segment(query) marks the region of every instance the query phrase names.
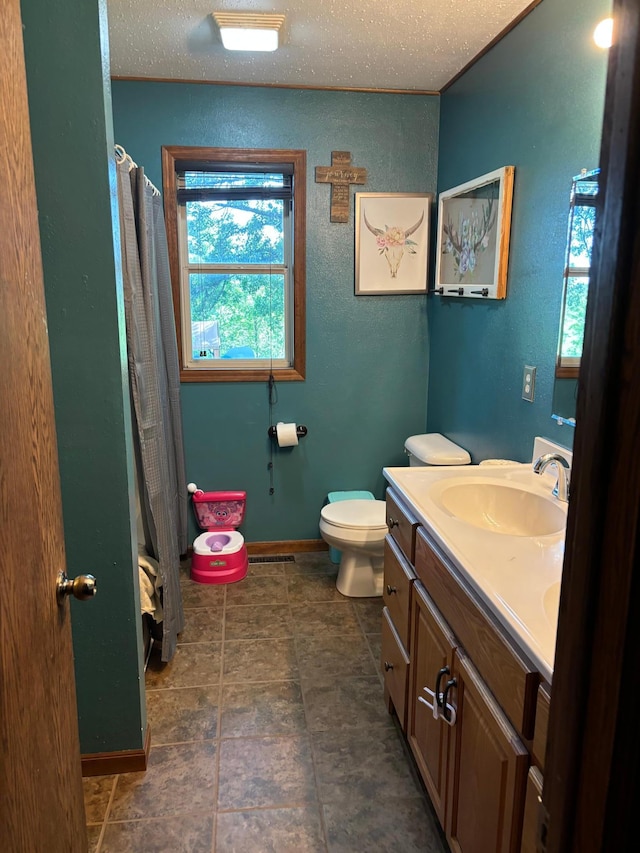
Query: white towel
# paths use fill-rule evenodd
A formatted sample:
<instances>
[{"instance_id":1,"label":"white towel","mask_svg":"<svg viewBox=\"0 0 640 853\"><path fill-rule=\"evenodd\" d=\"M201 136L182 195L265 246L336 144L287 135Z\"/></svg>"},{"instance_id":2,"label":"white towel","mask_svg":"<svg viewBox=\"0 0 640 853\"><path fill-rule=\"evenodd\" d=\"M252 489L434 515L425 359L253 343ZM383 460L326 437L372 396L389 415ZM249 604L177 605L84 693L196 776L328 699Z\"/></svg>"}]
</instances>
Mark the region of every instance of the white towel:
<instances>
[{"instance_id":1,"label":"white towel","mask_svg":"<svg viewBox=\"0 0 640 853\"><path fill-rule=\"evenodd\" d=\"M160 590L162 586L162 581L159 575L159 566L157 561L148 555L141 545L138 557L141 609L142 613L150 614L156 622L163 622L163 613L160 595Z\"/></svg>"}]
</instances>

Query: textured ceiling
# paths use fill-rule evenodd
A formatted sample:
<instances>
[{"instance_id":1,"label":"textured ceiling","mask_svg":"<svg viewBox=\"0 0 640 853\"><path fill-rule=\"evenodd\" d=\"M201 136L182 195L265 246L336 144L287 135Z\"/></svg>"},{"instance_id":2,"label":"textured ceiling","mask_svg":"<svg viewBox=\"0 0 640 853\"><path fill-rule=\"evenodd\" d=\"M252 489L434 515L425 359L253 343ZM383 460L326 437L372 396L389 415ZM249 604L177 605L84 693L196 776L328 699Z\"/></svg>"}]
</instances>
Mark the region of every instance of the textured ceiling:
<instances>
[{"instance_id":1,"label":"textured ceiling","mask_svg":"<svg viewBox=\"0 0 640 853\"><path fill-rule=\"evenodd\" d=\"M350 0L107 0L112 76L122 76L281 85L438 91L526 8L532 0ZM254 54L229 52L222 48L212 11L273 12L286 15L284 46L274 53Z\"/></svg>"}]
</instances>

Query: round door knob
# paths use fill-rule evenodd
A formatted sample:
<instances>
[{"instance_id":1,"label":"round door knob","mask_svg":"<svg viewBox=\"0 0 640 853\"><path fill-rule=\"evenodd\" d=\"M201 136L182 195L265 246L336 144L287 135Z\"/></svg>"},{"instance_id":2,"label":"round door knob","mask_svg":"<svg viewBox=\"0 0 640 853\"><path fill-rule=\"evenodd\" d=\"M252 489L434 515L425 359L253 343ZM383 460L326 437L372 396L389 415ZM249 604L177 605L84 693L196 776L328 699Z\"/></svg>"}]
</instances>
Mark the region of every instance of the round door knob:
<instances>
[{"instance_id":1,"label":"round door knob","mask_svg":"<svg viewBox=\"0 0 640 853\"><path fill-rule=\"evenodd\" d=\"M397 592L397 588L388 584L386 586L386 591L389 596Z\"/></svg>"},{"instance_id":2,"label":"round door knob","mask_svg":"<svg viewBox=\"0 0 640 853\"><path fill-rule=\"evenodd\" d=\"M387 672L394 669L393 664L390 663L386 661L384 663L384 668L386 672Z\"/></svg>"},{"instance_id":3,"label":"round door knob","mask_svg":"<svg viewBox=\"0 0 640 853\"><path fill-rule=\"evenodd\" d=\"M93 575L87 574L79 575L72 579L68 578L64 572L59 572L56 588L57 597L60 604L66 596L73 595L76 599L83 600L89 599L96 595L97 591L97 584L96 579Z\"/></svg>"},{"instance_id":4,"label":"round door knob","mask_svg":"<svg viewBox=\"0 0 640 853\"><path fill-rule=\"evenodd\" d=\"M393 517L389 517L387 522L389 530L396 526L399 526L399 522L395 519Z\"/></svg>"}]
</instances>

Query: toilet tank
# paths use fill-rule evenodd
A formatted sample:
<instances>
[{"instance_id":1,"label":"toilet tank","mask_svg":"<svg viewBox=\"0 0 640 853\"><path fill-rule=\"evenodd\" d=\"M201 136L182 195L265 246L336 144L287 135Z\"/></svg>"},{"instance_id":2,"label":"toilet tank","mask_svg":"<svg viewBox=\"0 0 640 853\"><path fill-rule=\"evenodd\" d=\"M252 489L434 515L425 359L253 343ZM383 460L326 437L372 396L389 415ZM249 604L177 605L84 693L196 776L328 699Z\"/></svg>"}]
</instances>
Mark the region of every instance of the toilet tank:
<instances>
[{"instance_id":1,"label":"toilet tank","mask_svg":"<svg viewBox=\"0 0 640 853\"><path fill-rule=\"evenodd\" d=\"M461 465L470 464L471 460L469 453L465 450L439 433L431 433L410 436L405 442L405 452L409 457L409 466L454 465Z\"/></svg>"},{"instance_id":2,"label":"toilet tank","mask_svg":"<svg viewBox=\"0 0 640 853\"><path fill-rule=\"evenodd\" d=\"M206 530L232 530L237 528L241 525L244 518L246 503L246 491L227 491L205 492L197 489L192 495L193 506L199 526Z\"/></svg>"}]
</instances>

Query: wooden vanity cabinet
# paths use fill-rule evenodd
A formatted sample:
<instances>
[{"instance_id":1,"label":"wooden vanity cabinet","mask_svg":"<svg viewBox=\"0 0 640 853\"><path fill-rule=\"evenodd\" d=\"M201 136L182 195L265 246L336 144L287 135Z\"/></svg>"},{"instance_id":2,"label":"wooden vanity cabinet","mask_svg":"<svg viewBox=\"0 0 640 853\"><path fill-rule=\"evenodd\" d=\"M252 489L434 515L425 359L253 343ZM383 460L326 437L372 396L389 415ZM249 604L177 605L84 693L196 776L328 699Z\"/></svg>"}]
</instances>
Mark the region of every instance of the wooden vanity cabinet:
<instances>
[{"instance_id":1,"label":"wooden vanity cabinet","mask_svg":"<svg viewBox=\"0 0 640 853\"><path fill-rule=\"evenodd\" d=\"M537 694L540 681L539 673L481 607L476 596L472 594L448 559L421 527L417 533L415 564L416 577L421 581L462 648L464 648L513 726L522 738L529 739L533 738Z\"/></svg>"},{"instance_id":2,"label":"wooden vanity cabinet","mask_svg":"<svg viewBox=\"0 0 640 853\"><path fill-rule=\"evenodd\" d=\"M425 686L435 692L439 672L447 666L451 672L455 639L421 584L417 582L413 588L411 630L411 646L413 650L413 659L410 671L410 701L407 724L407 739L441 825L445 827L445 811L449 733L449 727L441 720L434 718L432 708L420 701L420 697L432 704L432 698L424 690ZM442 678L446 682L449 676L444 673Z\"/></svg>"},{"instance_id":3,"label":"wooden vanity cabinet","mask_svg":"<svg viewBox=\"0 0 640 853\"><path fill-rule=\"evenodd\" d=\"M536 767L531 767L528 774L526 792L521 849L521 853L537 853L538 849L537 842L539 816L542 799L542 792L543 776Z\"/></svg>"},{"instance_id":4,"label":"wooden vanity cabinet","mask_svg":"<svg viewBox=\"0 0 640 853\"><path fill-rule=\"evenodd\" d=\"M516 853L520 850L526 781L529 764L529 753L470 660L460 648L454 652L453 676L457 685L451 692L451 703L456 707L457 717L449 737L448 779L445 832L452 851L464 853Z\"/></svg>"},{"instance_id":5,"label":"wooden vanity cabinet","mask_svg":"<svg viewBox=\"0 0 640 853\"><path fill-rule=\"evenodd\" d=\"M465 602L461 590L449 584L449 570L421 528L417 532L415 579L412 587L411 612L409 692L407 715L407 738L418 767L453 853L516 853L520 850L527 772L531 761L522 739L522 726L532 726L538 675L533 673L470 597ZM457 712L453 726L441 718L435 720L432 709L420 699L434 700L423 688L442 693L449 680L448 702ZM511 714L507 714L488 682L503 693ZM510 679L513 690L510 695L505 687L505 679ZM483 663L482 675L477 667L476 658ZM436 682L441 671L440 691Z\"/></svg>"},{"instance_id":6,"label":"wooden vanity cabinet","mask_svg":"<svg viewBox=\"0 0 640 853\"><path fill-rule=\"evenodd\" d=\"M409 627L411 588L415 578L412 563L414 558L417 520L395 492L389 488L386 496L387 518L390 533L386 536L384 550L384 566L382 638L381 664L385 686L385 698L390 712L395 710L402 729L406 732L406 714L408 690L408 676L410 656L410 635Z\"/></svg>"},{"instance_id":7,"label":"wooden vanity cabinet","mask_svg":"<svg viewBox=\"0 0 640 853\"><path fill-rule=\"evenodd\" d=\"M388 488L386 498L389 532L385 541L381 664L384 675L386 700L390 711L395 710L449 844L452 853L533 853L537 828L537 806L541 785L549 698L538 673L511 638L488 612L479 598L417 520L393 488ZM451 726L441 716L434 718L431 692L441 694L450 681L446 698L457 714ZM528 775L532 759L525 742L530 745L537 768Z\"/></svg>"},{"instance_id":8,"label":"wooden vanity cabinet","mask_svg":"<svg viewBox=\"0 0 640 853\"><path fill-rule=\"evenodd\" d=\"M528 752L422 585L418 580L413 588L412 625L412 654L407 737L423 780L452 850L464 853L516 853L519 849L525 785L529 761ZM449 669L440 679L440 693L450 679L455 679L455 685L449 689L448 701L456 710L456 721L451 727L442 719L435 719L432 710L420 698L432 703L432 697L423 691L425 686L435 693L439 671Z\"/></svg>"}]
</instances>

